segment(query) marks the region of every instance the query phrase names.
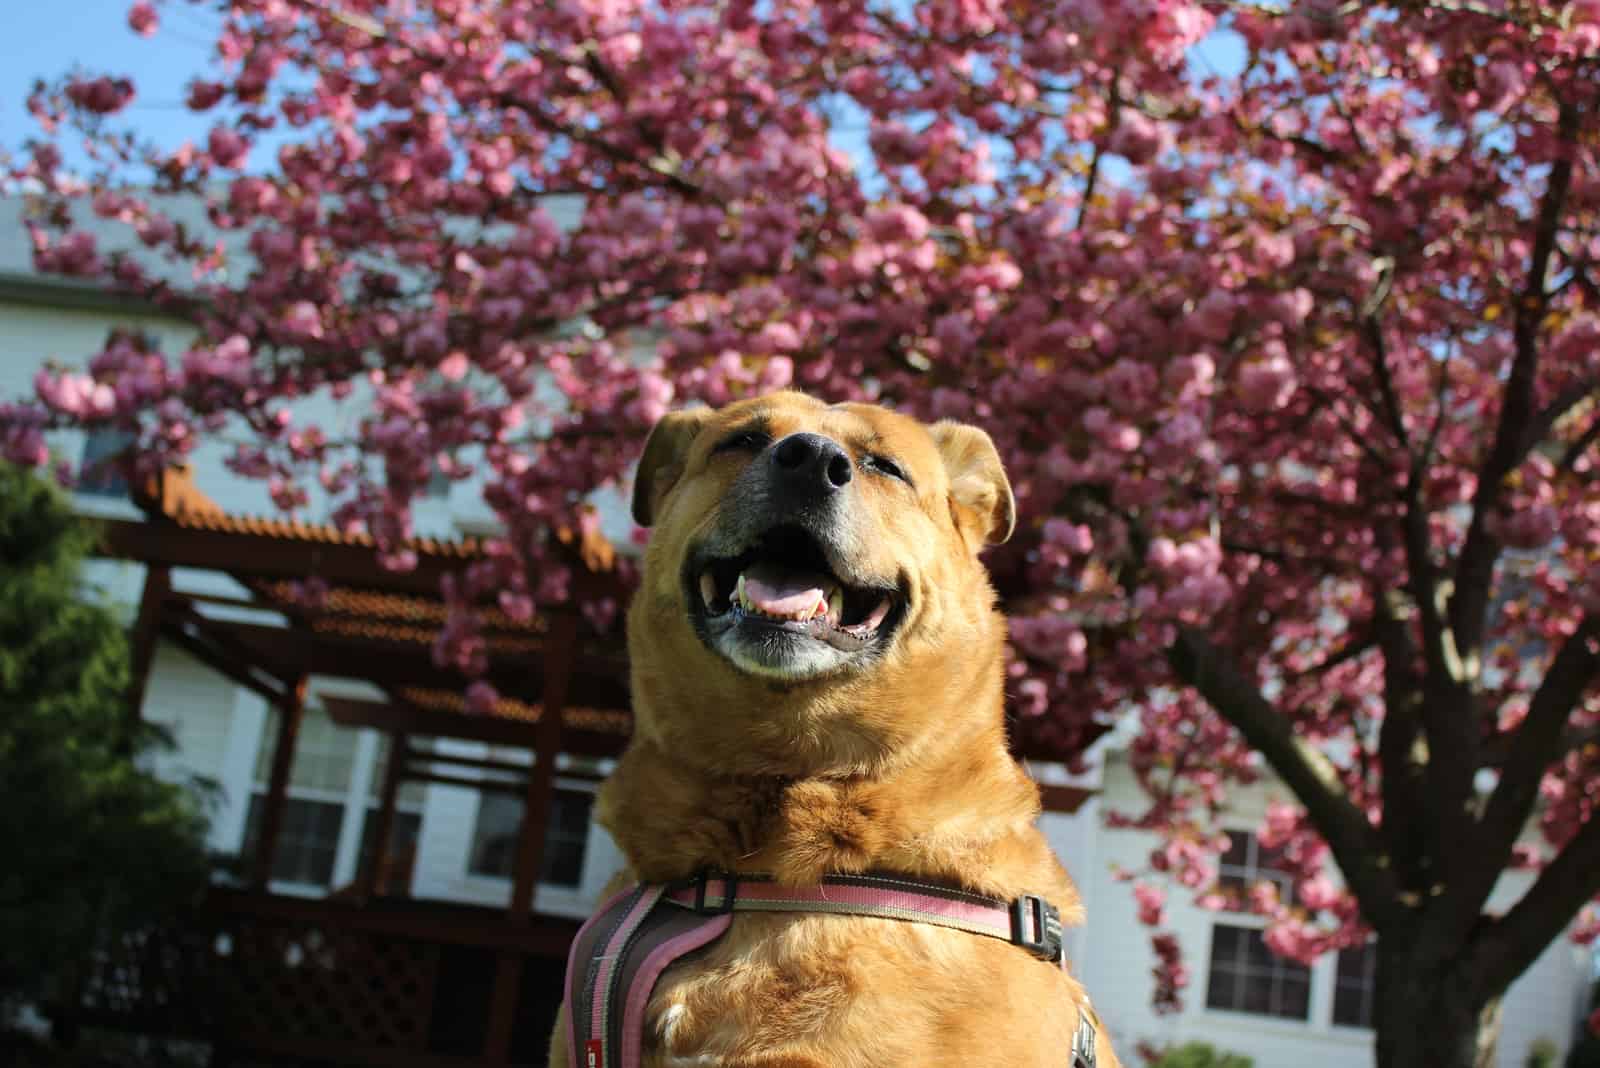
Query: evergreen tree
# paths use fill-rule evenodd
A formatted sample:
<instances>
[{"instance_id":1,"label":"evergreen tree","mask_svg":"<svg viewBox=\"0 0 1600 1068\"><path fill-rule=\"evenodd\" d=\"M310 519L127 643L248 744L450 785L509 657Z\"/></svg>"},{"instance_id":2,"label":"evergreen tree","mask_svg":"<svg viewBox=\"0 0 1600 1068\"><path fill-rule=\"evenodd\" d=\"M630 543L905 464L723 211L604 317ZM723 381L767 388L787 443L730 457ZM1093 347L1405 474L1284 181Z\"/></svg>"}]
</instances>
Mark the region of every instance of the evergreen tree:
<instances>
[{"instance_id":1,"label":"evergreen tree","mask_svg":"<svg viewBox=\"0 0 1600 1068\"><path fill-rule=\"evenodd\" d=\"M80 566L94 536L53 486L12 466L0 465L0 799L0 1004L62 997L98 942L158 921L205 888L207 870L202 797L197 790L157 779L140 759L169 741L156 729L131 722L126 710L130 675L126 635L112 611L79 595Z\"/></svg>"}]
</instances>

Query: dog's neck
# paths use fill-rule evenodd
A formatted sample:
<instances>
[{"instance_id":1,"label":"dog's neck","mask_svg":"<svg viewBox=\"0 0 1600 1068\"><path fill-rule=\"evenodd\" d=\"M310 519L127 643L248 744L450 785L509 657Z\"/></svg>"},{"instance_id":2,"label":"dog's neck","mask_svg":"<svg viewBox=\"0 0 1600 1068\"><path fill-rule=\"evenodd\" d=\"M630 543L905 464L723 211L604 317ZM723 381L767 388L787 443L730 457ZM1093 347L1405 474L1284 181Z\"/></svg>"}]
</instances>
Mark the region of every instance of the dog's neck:
<instances>
[{"instance_id":1,"label":"dog's neck","mask_svg":"<svg viewBox=\"0 0 1600 1068\"><path fill-rule=\"evenodd\" d=\"M1030 828L1038 810L1037 790L1005 750L998 724L975 737L933 737L900 758L868 773L824 771L807 774L719 774L700 769L648 741L636 741L601 794L600 819L623 850L637 878L663 882L707 869L771 873L789 885L812 885L825 874L885 870L932 878L956 879L979 888L987 878L1000 893L1025 875L1013 869L1041 864Z\"/></svg>"}]
</instances>

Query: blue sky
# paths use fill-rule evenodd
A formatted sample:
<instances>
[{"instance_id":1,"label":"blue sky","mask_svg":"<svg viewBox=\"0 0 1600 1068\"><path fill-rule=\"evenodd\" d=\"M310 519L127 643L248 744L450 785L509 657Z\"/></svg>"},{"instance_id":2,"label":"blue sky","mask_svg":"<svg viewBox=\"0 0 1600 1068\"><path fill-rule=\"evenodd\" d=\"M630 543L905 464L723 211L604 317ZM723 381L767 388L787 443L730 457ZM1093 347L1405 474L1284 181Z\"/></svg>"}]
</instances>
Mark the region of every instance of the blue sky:
<instances>
[{"instance_id":1,"label":"blue sky","mask_svg":"<svg viewBox=\"0 0 1600 1068\"><path fill-rule=\"evenodd\" d=\"M56 0L44 3L21 0L0 0L0 148L16 148L37 129L23 104L36 77L53 78L77 66L94 72L132 76L139 93L133 105L115 120L120 125L133 125L145 136L168 148L188 139L203 141L211 119L193 114L183 106L186 83L206 66L219 21L214 13L187 2L160 3L161 26L152 38L140 38L127 27L126 14L132 0ZM1196 73L1236 74L1243 64L1242 41L1225 29L1201 44L1193 60ZM858 108L855 121L834 132L834 143L861 161L871 157ZM270 165L270 155L257 150L251 161L252 169Z\"/></svg>"},{"instance_id":2,"label":"blue sky","mask_svg":"<svg viewBox=\"0 0 1600 1068\"><path fill-rule=\"evenodd\" d=\"M124 116L158 141L171 144L203 136L209 124L183 109L184 85L204 64L216 25L216 17L185 2L160 5L161 27L153 38L140 38L127 27L126 14L132 0L55 0L51 2L0 0L0 146L15 148L36 130L24 107L34 79L51 78L79 66L96 72L132 76L138 88L138 99Z\"/></svg>"}]
</instances>

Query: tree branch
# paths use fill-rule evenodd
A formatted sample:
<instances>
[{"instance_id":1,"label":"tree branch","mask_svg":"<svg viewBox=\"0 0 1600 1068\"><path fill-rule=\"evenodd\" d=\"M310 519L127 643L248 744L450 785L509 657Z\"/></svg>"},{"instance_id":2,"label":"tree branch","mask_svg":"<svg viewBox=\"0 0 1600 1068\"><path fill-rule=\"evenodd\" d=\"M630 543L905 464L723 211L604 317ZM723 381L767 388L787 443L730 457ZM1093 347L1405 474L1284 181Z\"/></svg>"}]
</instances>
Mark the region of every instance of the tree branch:
<instances>
[{"instance_id":1,"label":"tree branch","mask_svg":"<svg viewBox=\"0 0 1600 1068\"><path fill-rule=\"evenodd\" d=\"M1570 470L1579 458L1600 439L1600 413L1595 418L1582 434L1570 444L1558 461L1556 467L1559 472Z\"/></svg>"},{"instance_id":2,"label":"tree branch","mask_svg":"<svg viewBox=\"0 0 1600 1068\"><path fill-rule=\"evenodd\" d=\"M1421 686L1417 671L1418 654L1397 602L1402 600L1397 592L1376 590L1373 627L1384 657L1384 719L1379 732L1378 750L1384 818L1381 831L1402 883L1408 890L1419 891L1431 854L1422 835L1424 810L1423 767L1419 751Z\"/></svg>"},{"instance_id":3,"label":"tree branch","mask_svg":"<svg viewBox=\"0 0 1600 1068\"><path fill-rule=\"evenodd\" d=\"M1450 878L1443 893L1429 908L1424 923L1448 934L1463 935L1473 927L1499 876L1509 862L1514 845L1533 812L1543 771L1561 754L1564 730L1572 710L1600 673L1600 620L1585 619L1560 649L1532 699L1527 716L1516 733L1498 783L1485 808L1483 817L1469 826L1466 834L1452 843ZM1595 872L1593 885L1600 888L1600 871Z\"/></svg>"},{"instance_id":4,"label":"tree branch","mask_svg":"<svg viewBox=\"0 0 1600 1068\"><path fill-rule=\"evenodd\" d=\"M1288 719L1259 692L1220 649L1194 628L1182 627L1167 657L1178 678L1198 691L1214 709L1240 731L1305 806L1316 829L1328 843L1348 883L1360 901L1365 919L1379 930L1399 921L1401 914L1394 877L1377 835L1360 810L1351 802L1330 759L1295 734Z\"/></svg>"},{"instance_id":5,"label":"tree branch","mask_svg":"<svg viewBox=\"0 0 1600 1068\"><path fill-rule=\"evenodd\" d=\"M1580 116L1574 104L1562 102L1556 133L1565 150L1552 165L1540 205L1527 279L1516 308L1514 330L1515 355L1506 386L1494 438L1479 473L1469 526L1455 572L1455 587L1450 606L1450 622L1458 650L1465 656L1475 657L1481 646L1491 590L1493 570L1500 551L1500 540L1489 530L1489 521L1498 506L1504 481L1535 443L1528 432L1533 409L1539 353L1538 334L1548 306L1546 279L1572 179L1575 140Z\"/></svg>"},{"instance_id":6,"label":"tree branch","mask_svg":"<svg viewBox=\"0 0 1600 1068\"><path fill-rule=\"evenodd\" d=\"M1582 906L1600 890L1600 816L1592 816L1571 841L1547 867L1519 902L1502 918L1486 926L1474 939L1473 951L1482 965L1475 976L1481 991L1498 994L1527 969L1556 937L1565 929Z\"/></svg>"},{"instance_id":7,"label":"tree branch","mask_svg":"<svg viewBox=\"0 0 1600 1068\"><path fill-rule=\"evenodd\" d=\"M1480 844L1480 867L1498 872L1505 864L1484 862L1502 854L1508 857L1517 837L1533 812L1543 771L1562 753L1568 720L1588 688L1600 677L1600 619L1586 617L1557 653L1531 701L1527 715L1514 736L1497 785L1490 798L1481 823Z\"/></svg>"}]
</instances>

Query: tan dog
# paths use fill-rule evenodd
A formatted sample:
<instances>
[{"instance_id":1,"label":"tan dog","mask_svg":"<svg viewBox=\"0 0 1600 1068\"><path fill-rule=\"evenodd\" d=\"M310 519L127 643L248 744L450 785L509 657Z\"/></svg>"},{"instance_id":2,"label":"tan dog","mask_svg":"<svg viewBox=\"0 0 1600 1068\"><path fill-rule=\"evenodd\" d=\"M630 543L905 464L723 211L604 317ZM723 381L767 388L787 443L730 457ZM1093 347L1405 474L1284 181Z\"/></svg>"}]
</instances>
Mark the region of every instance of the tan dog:
<instances>
[{"instance_id":1,"label":"tan dog","mask_svg":"<svg viewBox=\"0 0 1600 1068\"><path fill-rule=\"evenodd\" d=\"M1054 902L1068 923L1082 922L1079 897L1036 826L1038 791L1006 751L1002 717L1004 623L978 552L1008 537L1015 521L1012 494L991 440L977 428L944 422L930 427L877 406L825 404L797 393L781 393L724 408L673 413L655 427L638 471L635 520L654 529L628 625L636 729L629 749L600 794L599 816L629 861L626 883L677 880L704 869L772 873L787 885L814 885L825 873L893 872L1007 899L1031 892ZM922 923L857 916L743 913L720 940L666 970L648 1002L642 1062L650 1068L927 1068L1002 1064L1014 1068L1068 1068L1070 1038L1089 999L1066 971L1002 941ZM1102 1030L1096 1042L1097 1068L1119 1065ZM550 1064L567 1065L565 1026L558 1023Z\"/></svg>"}]
</instances>

